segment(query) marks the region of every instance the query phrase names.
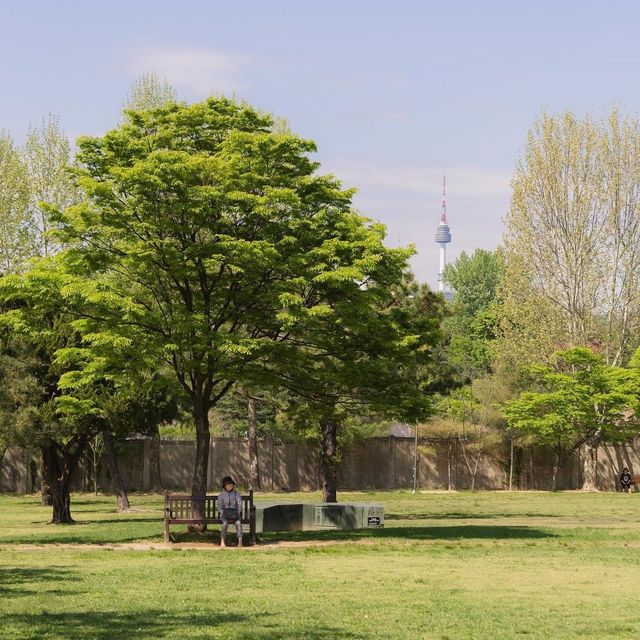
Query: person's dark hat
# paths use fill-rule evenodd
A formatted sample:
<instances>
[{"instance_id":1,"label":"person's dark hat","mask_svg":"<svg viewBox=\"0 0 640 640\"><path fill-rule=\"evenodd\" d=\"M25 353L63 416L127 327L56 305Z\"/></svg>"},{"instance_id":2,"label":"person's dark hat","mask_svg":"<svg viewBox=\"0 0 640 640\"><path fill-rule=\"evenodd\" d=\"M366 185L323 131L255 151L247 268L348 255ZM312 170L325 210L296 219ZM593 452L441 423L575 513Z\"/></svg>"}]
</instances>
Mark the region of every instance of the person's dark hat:
<instances>
[{"instance_id":1,"label":"person's dark hat","mask_svg":"<svg viewBox=\"0 0 640 640\"><path fill-rule=\"evenodd\" d=\"M227 484L232 484L235 486L236 484L232 477L230 476L225 476L222 481L222 487L225 488L223 487Z\"/></svg>"}]
</instances>

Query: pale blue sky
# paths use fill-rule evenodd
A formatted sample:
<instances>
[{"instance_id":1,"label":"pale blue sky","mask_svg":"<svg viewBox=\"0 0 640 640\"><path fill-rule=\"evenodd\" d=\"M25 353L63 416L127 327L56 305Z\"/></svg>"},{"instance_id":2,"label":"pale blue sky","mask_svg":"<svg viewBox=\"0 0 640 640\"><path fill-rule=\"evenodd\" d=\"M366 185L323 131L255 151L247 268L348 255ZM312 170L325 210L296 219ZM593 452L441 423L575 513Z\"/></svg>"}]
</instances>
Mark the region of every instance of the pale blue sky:
<instances>
[{"instance_id":1,"label":"pale blue sky","mask_svg":"<svg viewBox=\"0 0 640 640\"><path fill-rule=\"evenodd\" d=\"M100 134L115 124L130 83L145 70L167 77L184 99L194 100L216 91L233 92L261 108L287 117L296 132L317 141L321 163L359 191L355 201L361 212L387 223L390 244L414 242L419 252L412 262L418 277L435 285L438 260L434 235L439 215L442 170L447 167L448 211L453 238L449 256L477 247L494 248L500 241L502 222L509 203L509 181L531 125L542 109L554 112L570 109L604 114L614 103L624 112L637 113L640 96L640 1L442 1L311 0L251 1L58 1L0 0L0 128L7 128L21 142L27 128L48 112L57 113L68 135Z\"/></svg>"}]
</instances>

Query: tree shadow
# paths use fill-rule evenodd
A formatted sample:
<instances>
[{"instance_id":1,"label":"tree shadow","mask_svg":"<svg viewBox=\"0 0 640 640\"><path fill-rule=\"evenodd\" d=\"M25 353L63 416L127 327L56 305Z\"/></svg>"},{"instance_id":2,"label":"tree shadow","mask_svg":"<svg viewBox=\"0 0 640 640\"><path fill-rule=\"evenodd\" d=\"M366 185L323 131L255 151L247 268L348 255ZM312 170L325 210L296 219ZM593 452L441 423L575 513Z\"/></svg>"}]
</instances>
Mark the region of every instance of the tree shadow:
<instances>
[{"instance_id":1,"label":"tree shadow","mask_svg":"<svg viewBox=\"0 0 640 640\"><path fill-rule=\"evenodd\" d=\"M138 542L162 542L162 517L133 517L123 514L123 517L91 520L76 520L72 523L64 524L54 524L47 522L45 528L40 531L32 531L27 535L16 534L2 536L2 544L36 544L40 545L59 544L100 544ZM113 524L122 525L118 532L114 530L112 539L103 539L107 534L108 526ZM32 521L30 525L44 525L43 521ZM156 525L151 533L148 528L151 523ZM104 532L100 531L104 524Z\"/></svg>"},{"instance_id":2,"label":"tree shadow","mask_svg":"<svg viewBox=\"0 0 640 640\"><path fill-rule=\"evenodd\" d=\"M289 630L280 628L268 629L252 629L250 637L254 640L299 640L303 638L306 640L335 640L336 638L353 639L362 639L364 635L352 633L342 628L336 628L314 624L315 625L302 629L295 629Z\"/></svg>"},{"instance_id":3,"label":"tree shadow","mask_svg":"<svg viewBox=\"0 0 640 640\"><path fill-rule=\"evenodd\" d=\"M37 568L14 566L0 566L0 599L36 594L56 595L61 594L60 583L66 581L77 580L77 574L68 568L52 566L45 568ZM72 592L65 590L64 593L79 593L76 591ZM32 584L32 588L27 587ZM50 584L52 588L48 588Z\"/></svg>"},{"instance_id":4,"label":"tree shadow","mask_svg":"<svg viewBox=\"0 0 640 640\"><path fill-rule=\"evenodd\" d=\"M64 638L64 640L113 640L121 638L129 640L159 638L182 633L182 637L209 637L202 635L206 630L221 626L241 623L249 620L249 616L233 613L213 612L204 614L191 612L180 615L164 610L142 610L134 613L114 611L93 612L83 611L20 613L4 615L4 624L7 628L28 631L30 637Z\"/></svg>"},{"instance_id":5,"label":"tree shadow","mask_svg":"<svg viewBox=\"0 0 640 640\"><path fill-rule=\"evenodd\" d=\"M382 540L393 538L412 540L451 540L474 539L537 539L554 538L558 536L550 532L530 527L478 525L469 525L406 527L383 527L379 528L348 531L335 530L283 532L277 533L261 534L261 542L272 543L287 541L339 541Z\"/></svg>"},{"instance_id":6,"label":"tree shadow","mask_svg":"<svg viewBox=\"0 0 640 640\"><path fill-rule=\"evenodd\" d=\"M558 514L552 514L533 512L525 512L519 513L515 512L503 513L495 513L487 514L454 511L450 512L429 512L395 513L385 515L385 521L402 520L444 520L467 519L471 520L478 519L486 520L493 519L516 518L520 517L527 518L557 518L562 516Z\"/></svg>"},{"instance_id":7,"label":"tree shadow","mask_svg":"<svg viewBox=\"0 0 640 640\"><path fill-rule=\"evenodd\" d=\"M122 517L116 518L89 520L76 520L74 524L79 525L91 525L110 524L114 523L119 524L125 524L146 523L150 522L162 524L162 516L142 517L138 517L122 514Z\"/></svg>"},{"instance_id":8,"label":"tree shadow","mask_svg":"<svg viewBox=\"0 0 640 640\"><path fill-rule=\"evenodd\" d=\"M63 528L67 526L110 524L115 523L119 524L152 522L157 523L162 521L162 516L140 517L133 517L130 515L124 514L119 518L110 518L90 520L74 519L72 523L58 524L54 525ZM31 525L39 525L46 524L43 520L30 521ZM50 522L45 522L48 524L54 524Z\"/></svg>"},{"instance_id":9,"label":"tree shadow","mask_svg":"<svg viewBox=\"0 0 640 640\"><path fill-rule=\"evenodd\" d=\"M2 538L0 544L5 545L36 545L40 546L55 545L114 545L132 543L161 543L163 539L161 524L155 532L148 534L115 535L109 536L106 532L97 535L95 530L87 532L86 535L54 535L40 536L32 535L28 537L17 535L13 537L6 536Z\"/></svg>"}]
</instances>

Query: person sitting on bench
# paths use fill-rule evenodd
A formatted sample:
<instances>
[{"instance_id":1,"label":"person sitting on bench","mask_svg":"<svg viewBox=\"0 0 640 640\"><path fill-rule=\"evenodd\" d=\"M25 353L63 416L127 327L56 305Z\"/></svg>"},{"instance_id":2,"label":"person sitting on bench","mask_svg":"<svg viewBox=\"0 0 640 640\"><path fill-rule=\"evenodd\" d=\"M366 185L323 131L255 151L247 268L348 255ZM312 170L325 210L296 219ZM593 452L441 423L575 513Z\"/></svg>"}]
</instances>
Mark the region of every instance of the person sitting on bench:
<instances>
[{"instance_id":1,"label":"person sitting on bench","mask_svg":"<svg viewBox=\"0 0 640 640\"><path fill-rule=\"evenodd\" d=\"M222 522L220 547L226 547L225 540L229 522L235 522L238 541L238 546L242 547L242 537L243 533L242 524L242 498L240 493L235 490L235 483L232 477L228 476L223 478L222 485L223 489L218 497L218 508Z\"/></svg>"},{"instance_id":2,"label":"person sitting on bench","mask_svg":"<svg viewBox=\"0 0 640 640\"><path fill-rule=\"evenodd\" d=\"M627 467L624 467L622 474L620 476L620 481L623 492L630 493L630 487L632 483L632 477Z\"/></svg>"}]
</instances>

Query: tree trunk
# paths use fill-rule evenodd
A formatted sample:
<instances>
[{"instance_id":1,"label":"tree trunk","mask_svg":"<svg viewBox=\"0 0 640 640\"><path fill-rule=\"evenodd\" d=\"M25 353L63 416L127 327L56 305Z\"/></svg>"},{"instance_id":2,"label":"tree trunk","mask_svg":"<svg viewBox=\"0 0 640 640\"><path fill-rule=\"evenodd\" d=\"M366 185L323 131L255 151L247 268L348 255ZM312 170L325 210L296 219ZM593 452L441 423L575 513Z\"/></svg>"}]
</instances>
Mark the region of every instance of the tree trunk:
<instances>
[{"instance_id":1,"label":"tree trunk","mask_svg":"<svg viewBox=\"0 0 640 640\"><path fill-rule=\"evenodd\" d=\"M483 453L479 452L476 458L472 475L471 490L475 492L475 487L478 469L479 468L479 464L482 454Z\"/></svg>"},{"instance_id":2,"label":"tree trunk","mask_svg":"<svg viewBox=\"0 0 640 640\"><path fill-rule=\"evenodd\" d=\"M209 460L210 440L210 435L208 415L208 403L199 398L194 398L193 412L196 429L196 453L192 486L192 498L193 510L195 517L205 518L205 499L207 488L208 464ZM206 525L193 525L188 528L191 531L201 532L206 530Z\"/></svg>"},{"instance_id":3,"label":"tree trunk","mask_svg":"<svg viewBox=\"0 0 640 640\"><path fill-rule=\"evenodd\" d=\"M151 490L154 492L161 492L163 489L161 474L160 457L160 435L158 426L156 425L153 432L150 444L150 472Z\"/></svg>"},{"instance_id":4,"label":"tree trunk","mask_svg":"<svg viewBox=\"0 0 640 640\"><path fill-rule=\"evenodd\" d=\"M513 436L510 439L510 451L509 474L509 491L512 491L513 481L514 454L514 447Z\"/></svg>"},{"instance_id":5,"label":"tree trunk","mask_svg":"<svg viewBox=\"0 0 640 640\"><path fill-rule=\"evenodd\" d=\"M46 454L46 450L43 448L41 452L41 484L40 488L41 498L41 505L48 507L53 505L53 501L50 483L50 473L47 462L48 458Z\"/></svg>"},{"instance_id":6,"label":"tree trunk","mask_svg":"<svg viewBox=\"0 0 640 640\"><path fill-rule=\"evenodd\" d=\"M130 510L130 505L122 477L120 472L114 445L111 433L107 428L103 432L103 437L111 478L112 489L116 496L117 500L117 506L118 512L126 512Z\"/></svg>"},{"instance_id":7,"label":"tree trunk","mask_svg":"<svg viewBox=\"0 0 640 640\"><path fill-rule=\"evenodd\" d=\"M261 481L258 451L258 444L256 418L255 401L254 397L249 397L247 405L248 411L248 437L250 452L250 488L254 490L262 490Z\"/></svg>"},{"instance_id":8,"label":"tree trunk","mask_svg":"<svg viewBox=\"0 0 640 640\"><path fill-rule=\"evenodd\" d=\"M75 521L71 518L69 485L71 474L78 456L71 456L62 450L55 443L43 448L43 467L47 473L47 483L50 489L51 503L53 510L51 524L71 524Z\"/></svg>"},{"instance_id":9,"label":"tree trunk","mask_svg":"<svg viewBox=\"0 0 640 640\"><path fill-rule=\"evenodd\" d=\"M323 497L323 502L332 503L337 502L337 468L338 464L337 435L337 424L334 418L324 418L320 423L322 435L321 444L321 474Z\"/></svg>"},{"instance_id":10,"label":"tree trunk","mask_svg":"<svg viewBox=\"0 0 640 640\"><path fill-rule=\"evenodd\" d=\"M553 468L552 479L552 484L551 491L556 493L558 486L558 481L559 471L561 464L561 454L558 452L556 452Z\"/></svg>"},{"instance_id":11,"label":"tree trunk","mask_svg":"<svg viewBox=\"0 0 640 640\"><path fill-rule=\"evenodd\" d=\"M536 490L535 474L535 470L534 451L533 447L530 447L529 453L530 475L530 489Z\"/></svg>"},{"instance_id":12,"label":"tree trunk","mask_svg":"<svg viewBox=\"0 0 640 640\"><path fill-rule=\"evenodd\" d=\"M57 481L51 483L51 491L53 511L53 515L51 523L56 524L71 524L75 521L71 518L70 504L69 479L66 474Z\"/></svg>"},{"instance_id":13,"label":"tree trunk","mask_svg":"<svg viewBox=\"0 0 640 640\"><path fill-rule=\"evenodd\" d=\"M584 448L583 477L583 482L582 491L599 491L597 475L597 458L599 443L585 443Z\"/></svg>"}]
</instances>

